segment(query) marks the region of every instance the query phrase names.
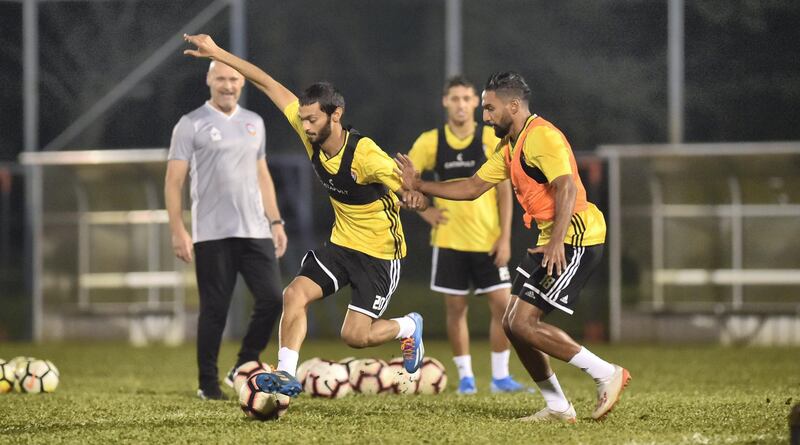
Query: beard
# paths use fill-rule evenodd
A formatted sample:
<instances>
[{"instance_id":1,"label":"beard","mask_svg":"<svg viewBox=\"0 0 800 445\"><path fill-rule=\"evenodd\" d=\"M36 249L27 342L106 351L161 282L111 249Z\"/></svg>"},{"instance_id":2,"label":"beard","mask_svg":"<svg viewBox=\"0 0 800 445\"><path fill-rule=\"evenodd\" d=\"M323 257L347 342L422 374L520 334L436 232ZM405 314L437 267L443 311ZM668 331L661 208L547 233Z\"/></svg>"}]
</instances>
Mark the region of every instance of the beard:
<instances>
[{"instance_id":1,"label":"beard","mask_svg":"<svg viewBox=\"0 0 800 445\"><path fill-rule=\"evenodd\" d=\"M503 127L497 124L491 126L493 127L496 137L497 137L501 139L503 138L508 134L510 129L510 125L505 127Z\"/></svg>"},{"instance_id":2,"label":"beard","mask_svg":"<svg viewBox=\"0 0 800 445\"><path fill-rule=\"evenodd\" d=\"M318 145L322 145L329 138L331 134L331 130L332 122L329 117L327 124L322 127L317 134L313 136L309 136L309 140L313 143Z\"/></svg>"}]
</instances>

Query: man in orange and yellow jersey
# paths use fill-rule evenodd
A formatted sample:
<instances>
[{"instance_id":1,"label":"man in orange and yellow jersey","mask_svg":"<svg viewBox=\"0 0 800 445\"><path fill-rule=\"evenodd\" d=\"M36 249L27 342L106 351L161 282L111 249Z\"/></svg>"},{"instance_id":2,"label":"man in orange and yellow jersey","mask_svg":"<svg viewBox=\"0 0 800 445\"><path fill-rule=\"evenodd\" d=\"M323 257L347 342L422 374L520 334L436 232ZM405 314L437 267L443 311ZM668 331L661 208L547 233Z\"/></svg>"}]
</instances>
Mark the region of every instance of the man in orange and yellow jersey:
<instances>
[{"instance_id":1,"label":"man in orange and yellow jersey","mask_svg":"<svg viewBox=\"0 0 800 445\"><path fill-rule=\"evenodd\" d=\"M490 385L491 392L514 392L528 389L511 378L509 371L510 344L502 328L502 318L510 297L511 280L507 265L510 255L510 237L513 206L510 181L505 180L473 201L458 201L436 198L433 205L419 215L431 225L432 263L430 289L444 295L448 336L459 375L458 394L475 394L477 390L471 362L467 316L468 308L468 296L471 292L486 298L491 314L489 334L491 350L492 379ZM433 171L437 180L446 181L468 178L491 156L500 141L490 127L479 125L475 119L475 113L480 101L474 85L462 75L455 75L446 80L441 102L447 113L447 122L441 126L421 133L407 155L420 170Z\"/></svg>"},{"instance_id":2,"label":"man in orange and yellow jersey","mask_svg":"<svg viewBox=\"0 0 800 445\"><path fill-rule=\"evenodd\" d=\"M400 154L396 159L403 176L404 187L435 196L455 200L473 200L504 180L511 179L515 194L525 213L524 220L528 228L535 221L540 231L537 247L530 249L518 268L511 292L512 296L503 318L503 326L520 359L539 388L546 403L545 408L521 420L540 422L545 421L577 422L575 408L566 397L549 363L549 356L565 361L589 374L596 381L598 398L592 417L597 420L604 418L618 401L622 391L630 379L630 373L620 366L607 362L580 345L561 329L542 320L555 309L572 314L581 289L601 259L606 230L603 214L586 197L571 148L564 134L548 121L530 112L529 105L530 89L522 76L514 72L499 72L489 77L482 96L483 119L502 140L498 149L473 176L467 179L444 182L421 181L410 159Z\"/></svg>"}]
</instances>

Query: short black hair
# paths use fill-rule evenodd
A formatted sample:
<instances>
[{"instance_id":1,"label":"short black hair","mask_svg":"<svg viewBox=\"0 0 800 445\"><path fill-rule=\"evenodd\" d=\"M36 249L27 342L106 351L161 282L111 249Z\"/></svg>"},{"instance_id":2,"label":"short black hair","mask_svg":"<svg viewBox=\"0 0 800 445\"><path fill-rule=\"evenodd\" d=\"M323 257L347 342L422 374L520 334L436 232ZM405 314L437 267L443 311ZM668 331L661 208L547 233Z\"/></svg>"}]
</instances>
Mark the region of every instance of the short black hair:
<instances>
[{"instance_id":1,"label":"short black hair","mask_svg":"<svg viewBox=\"0 0 800 445\"><path fill-rule=\"evenodd\" d=\"M474 89L472 90L477 93L477 91L473 83L464 76L459 74L458 75L454 75L446 79L443 89L443 96L447 96L450 89L457 86L461 86Z\"/></svg>"},{"instance_id":2,"label":"short black hair","mask_svg":"<svg viewBox=\"0 0 800 445\"><path fill-rule=\"evenodd\" d=\"M486 82L485 91L494 91L497 95L505 97L516 97L528 102L530 98L531 91L522 75L516 72L510 71L505 72L497 72L492 74Z\"/></svg>"},{"instance_id":3,"label":"short black hair","mask_svg":"<svg viewBox=\"0 0 800 445\"><path fill-rule=\"evenodd\" d=\"M329 82L317 82L306 88L299 97L299 104L303 107L314 103L318 103L323 112L330 116L338 107L345 108L345 102L341 93Z\"/></svg>"}]
</instances>

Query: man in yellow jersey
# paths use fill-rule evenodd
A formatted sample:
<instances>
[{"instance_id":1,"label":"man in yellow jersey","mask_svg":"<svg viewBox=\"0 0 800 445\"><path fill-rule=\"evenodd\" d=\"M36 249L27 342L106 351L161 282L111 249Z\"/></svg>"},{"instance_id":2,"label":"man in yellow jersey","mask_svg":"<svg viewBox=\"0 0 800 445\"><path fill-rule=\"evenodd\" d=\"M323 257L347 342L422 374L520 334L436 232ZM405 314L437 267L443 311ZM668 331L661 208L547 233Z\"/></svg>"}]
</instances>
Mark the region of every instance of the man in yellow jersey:
<instances>
[{"instance_id":1,"label":"man in yellow jersey","mask_svg":"<svg viewBox=\"0 0 800 445\"><path fill-rule=\"evenodd\" d=\"M491 310L490 333L492 375L491 392L513 392L527 389L509 375L509 342L502 328L502 318L510 297L511 282L507 265L510 255L510 230L513 213L511 187L506 179L474 201L454 201L436 198L433 205L419 215L431 225L432 263L430 288L445 295L447 331L459 376L458 394L474 394L477 390L471 363L467 317L468 305L467 296L471 290L477 295L486 295ZM474 85L463 76L457 75L446 80L443 91L442 103L447 113L447 123L438 128L424 132L415 141L408 156L421 171L433 171L438 181L446 181L471 177L493 152L500 141L490 129L476 123L474 114L479 102Z\"/></svg>"},{"instance_id":2,"label":"man in yellow jersey","mask_svg":"<svg viewBox=\"0 0 800 445\"><path fill-rule=\"evenodd\" d=\"M284 114L301 139L320 181L330 196L335 215L335 221L329 243L305 254L298 274L284 291L283 313L280 325L280 346L276 373L258 375L256 383L262 391L296 396L302 389L295 377L300 348L307 332L307 305L332 294L349 284L352 289L352 297L341 330L341 337L350 347L361 348L378 345L400 338L406 371L413 373L418 369L424 354L422 339L422 318L417 312L389 320L380 319L397 287L400 275L400 260L405 256L406 247L399 215L400 204L393 192L403 195L404 201L421 210L426 208L425 198L420 193L403 191L392 160L374 141L342 126L341 120L345 107L344 98L331 84L323 82L311 85L298 97L258 67L219 48L208 35L184 36L185 40L197 46L196 50L184 50L185 54L220 61L238 71L264 93Z\"/></svg>"},{"instance_id":3,"label":"man in yellow jersey","mask_svg":"<svg viewBox=\"0 0 800 445\"><path fill-rule=\"evenodd\" d=\"M629 371L619 366L605 361L577 343L564 331L542 320L555 308L571 315L581 289L601 259L606 229L603 214L586 197L571 148L565 136L554 125L529 111L530 89L521 75L514 72L500 72L489 77L483 93L483 121L494 127L496 135L502 138L501 146L474 176L467 179L445 182L421 182L411 160L399 154L396 161L402 171L404 187L440 197L456 200L473 200L489 190L497 183L510 178L518 201L525 211L524 220L527 227L535 220L540 231L537 247L530 249L518 268L512 288L512 298L506 310L503 321L505 331L524 365L542 393L547 406L522 421L558 421L575 423L577 419L573 405L567 399L549 363L549 356L568 362L589 374L596 381L598 398L592 418L603 419L613 407L630 379Z\"/></svg>"}]
</instances>

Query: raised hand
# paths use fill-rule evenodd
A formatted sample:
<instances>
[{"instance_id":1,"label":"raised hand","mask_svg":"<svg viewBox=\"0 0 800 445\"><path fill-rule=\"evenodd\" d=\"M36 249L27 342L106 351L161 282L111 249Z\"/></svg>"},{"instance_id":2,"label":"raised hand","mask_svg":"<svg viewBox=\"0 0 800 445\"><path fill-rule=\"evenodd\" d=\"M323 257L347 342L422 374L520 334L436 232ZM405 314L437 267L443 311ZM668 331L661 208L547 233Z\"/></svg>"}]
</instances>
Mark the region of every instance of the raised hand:
<instances>
[{"instance_id":1,"label":"raised hand","mask_svg":"<svg viewBox=\"0 0 800 445\"><path fill-rule=\"evenodd\" d=\"M213 58L221 48L219 48L210 36L205 34L192 35L184 34L184 40L196 46L198 49L188 49L184 50L184 54L200 58Z\"/></svg>"},{"instance_id":2,"label":"raised hand","mask_svg":"<svg viewBox=\"0 0 800 445\"><path fill-rule=\"evenodd\" d=\"M400 176L405 190L413 191L418 189L419 181L419 172L417 172L410 158L402 153L398 153L394 159L398 167L394 171Z\"/></svg>"}]
</instances>

